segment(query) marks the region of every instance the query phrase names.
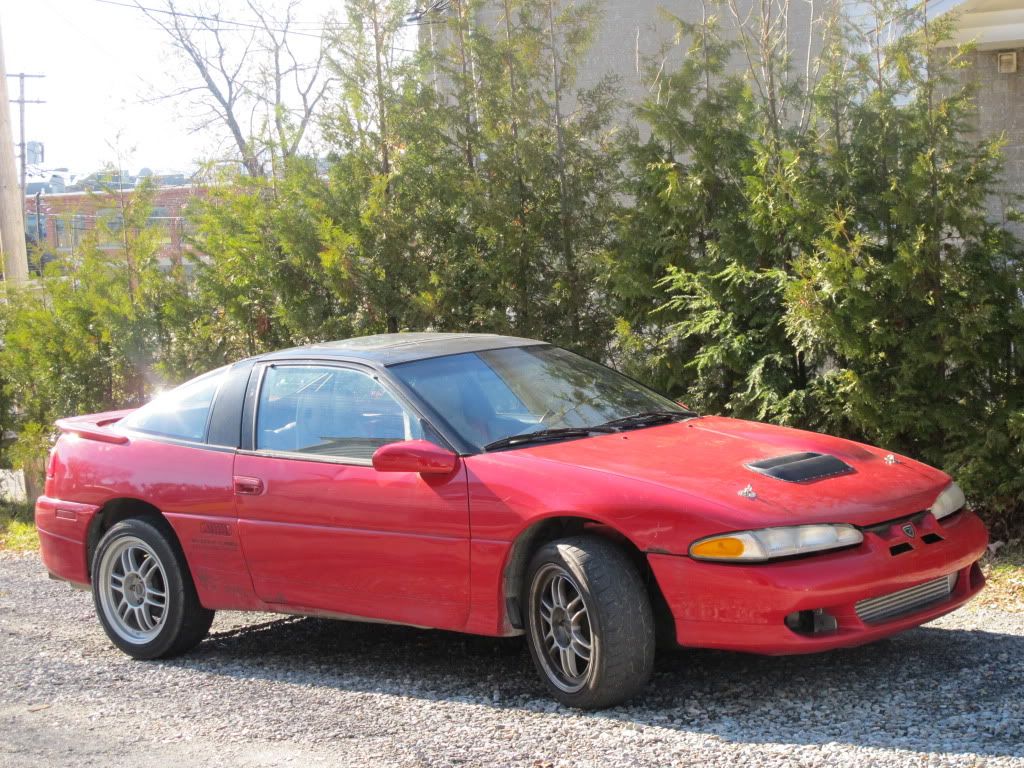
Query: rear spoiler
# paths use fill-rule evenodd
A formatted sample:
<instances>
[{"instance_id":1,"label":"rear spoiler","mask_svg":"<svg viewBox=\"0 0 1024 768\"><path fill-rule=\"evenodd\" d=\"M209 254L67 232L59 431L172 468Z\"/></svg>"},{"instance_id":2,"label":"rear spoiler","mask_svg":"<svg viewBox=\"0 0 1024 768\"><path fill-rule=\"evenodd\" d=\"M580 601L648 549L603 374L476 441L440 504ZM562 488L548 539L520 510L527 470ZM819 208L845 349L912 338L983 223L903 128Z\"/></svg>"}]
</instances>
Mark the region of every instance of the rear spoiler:
<instances>
[{"instance_id":1,"label":"rear spoiler","mask_svg":"<svg viewBox=\"0 0 1024 768\"><path fill-rule=\"evenodd\" d=\"M73 434L85 439L114 444L126 444L130 441L127 436L110 431L107 427L119 421L135 409L127 409L60 419L55 422L56 427L66 434Z\"/></svg>"}]
</instances>

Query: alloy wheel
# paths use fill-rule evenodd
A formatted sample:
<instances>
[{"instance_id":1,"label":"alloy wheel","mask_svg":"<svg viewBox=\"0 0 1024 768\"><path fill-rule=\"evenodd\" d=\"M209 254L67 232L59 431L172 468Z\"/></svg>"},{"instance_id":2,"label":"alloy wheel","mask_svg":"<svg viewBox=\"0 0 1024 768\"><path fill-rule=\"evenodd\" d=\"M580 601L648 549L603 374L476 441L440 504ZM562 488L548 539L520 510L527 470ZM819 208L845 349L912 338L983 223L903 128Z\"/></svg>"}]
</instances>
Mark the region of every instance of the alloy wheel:
<instances>
[{"instance_id":1,"label":"alloy wheel","mask_svg":"<svg viewBox=\"0 0 1024 768\"><path fill-rule=\"evenodd\" d=\"M152 641L160 631L167 615L168 593L166 573L154 551L147 543L136 537L126 536L115 541L103 554L99 569L98 591L102 608L111 627L118 636L129 643L140 644Z\"/></svg>"},{"instance_id":2,"label":"alloy wheel","mask_svg":"<svg viewBox=\"0 0 1024 768\"><path fill-rule=\"evenodd\" d=\"M568 571L554 564L549 564L535 574L531 592L531 606L534 613L531 629L544 671L554 685L569 693L579 691L586 685L592 670L594 655L594 639L589 615L581 589Z\"/></svg>"}]
</instances>

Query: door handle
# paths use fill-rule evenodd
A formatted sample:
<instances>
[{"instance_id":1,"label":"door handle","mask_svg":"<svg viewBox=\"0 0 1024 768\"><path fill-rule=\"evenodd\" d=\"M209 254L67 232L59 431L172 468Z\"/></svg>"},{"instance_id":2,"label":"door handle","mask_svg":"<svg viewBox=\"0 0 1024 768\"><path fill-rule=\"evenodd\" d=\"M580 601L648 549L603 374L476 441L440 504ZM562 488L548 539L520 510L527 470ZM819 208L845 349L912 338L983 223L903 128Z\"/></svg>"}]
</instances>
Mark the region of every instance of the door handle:
<instances>
[{"instance_id":1,"label":"door handle","mask_svg":"<svg viewBox=\"0 0 1024 768\"><path fill-rule=\"evenodd\" d=\"M261 495L264 490L264 486L263 481L258 478L243 476L234 476L233 481L234 492L236 495L257 496Z\"/></svg>"}]
</instances>

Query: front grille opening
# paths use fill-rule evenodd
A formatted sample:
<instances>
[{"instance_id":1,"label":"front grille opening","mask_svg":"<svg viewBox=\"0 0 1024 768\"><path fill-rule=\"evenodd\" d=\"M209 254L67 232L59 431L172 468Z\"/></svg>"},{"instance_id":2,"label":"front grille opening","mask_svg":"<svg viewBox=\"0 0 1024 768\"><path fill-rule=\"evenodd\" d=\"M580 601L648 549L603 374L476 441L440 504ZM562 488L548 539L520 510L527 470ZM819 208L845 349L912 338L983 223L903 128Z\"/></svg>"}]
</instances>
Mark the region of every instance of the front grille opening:
<instances>
[{"instance_id":1,"label":"front grille opening","mask_svg":"<svg viewBox=\"0 0 1024 768\"><path fill-rule=\"evenodd\" d=\"M935 533L928 533L922 537L922 541L927 544L932 544L940 542L944 540L941 536Z\"/></svg>"},{"instance_id":2,"label":"front grille opening","mask_svg":"<svg viewBox=\"0 0 1024 768\"><path fill-rule=\"evenodd\" d=\"M822 609L813 609L794 612L786 616L785 623L788 628L798 634L810 636L823 634L836 631L838 627L838 623L835 617Z\"/></svg>"},{"instance_id":3,"label":"front grille opening","mask_svg":"<svg viewBox=\"0 0 1024 768\"><path fill-rule=\"evenodd\" d=\"M855 606L856 615L866 624L877 624L905 616L947 600L952 593L956 582L957 574L954 573L902 590L877 597L859 601Z\"/></svg>"},{"instance_id":4,"label":"front grille opening","mask_svg":"<svg viewBox=\"0 0 1024 768\"><path fill-rule=\"evenodd\" d=\"M913 550L913 546L908 543L903 543L890 547L890 552L892 556L896 556Z\"/></svg>"}]
</instances>

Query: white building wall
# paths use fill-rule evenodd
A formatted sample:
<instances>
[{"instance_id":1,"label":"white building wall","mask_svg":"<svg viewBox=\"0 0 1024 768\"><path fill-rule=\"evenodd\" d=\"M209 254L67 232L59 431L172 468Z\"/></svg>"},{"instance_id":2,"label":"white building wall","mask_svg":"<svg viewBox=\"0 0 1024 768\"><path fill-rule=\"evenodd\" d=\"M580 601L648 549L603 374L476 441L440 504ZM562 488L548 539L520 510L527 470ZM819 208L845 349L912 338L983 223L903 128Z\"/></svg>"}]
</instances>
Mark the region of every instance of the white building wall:
<instances>
[{"instance_id":1,"label":"white building wall","mask_svg":"<svg viewBox=\"0 0 1024 768\"><path fill-rule=\"evenodd\" d=\"M698 23L709 16L716 15L724 34L735 36L736 20L726 7L710 1L692 0L604 0L603 18L589 52L579 70L578 87L587 88L598 83L602 77L610 74L619 78L625 99L631 103L639 103L649 94L643 78L645 63L660 56L676 35L677 27L670 17L674 16L690 23ZM795 70L802 73L809 64L813 69L821 50L823 20L838 0L774 0L771 4L776 10L788 4L786 29ZM495 0L491 11L481 14L477 22L499 33L503 28L500 0ZM738 17L747 18L753 8L761 8L760 0L736 0ZM435 25L425 25L420 44L430 45L432 35L442 34ZM744 71L748 65L739 51L731 62L736 71ZM672 48L668 57L669 65L684 55L684 48Z\"/></svg>"}]
</instances>

